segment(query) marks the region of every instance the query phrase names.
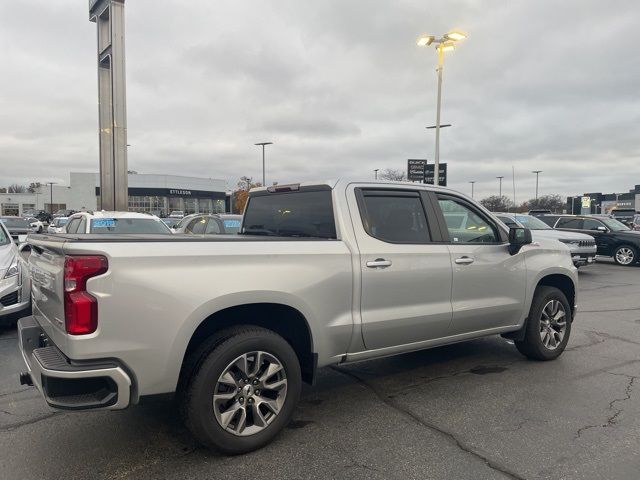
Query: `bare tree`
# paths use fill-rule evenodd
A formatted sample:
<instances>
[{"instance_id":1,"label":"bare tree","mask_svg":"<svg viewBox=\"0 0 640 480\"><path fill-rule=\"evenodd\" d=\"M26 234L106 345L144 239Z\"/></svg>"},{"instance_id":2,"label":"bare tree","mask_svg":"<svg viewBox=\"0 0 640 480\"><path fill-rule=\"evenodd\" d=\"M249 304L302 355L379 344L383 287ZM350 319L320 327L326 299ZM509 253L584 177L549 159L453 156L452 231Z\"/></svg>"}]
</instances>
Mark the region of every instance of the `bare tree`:
<instances>
[{"instance_id":1,"label":"bare tree","mask_svg":"<svg viewBox=\"0 0 640 480\"><path fill-rule=\"evenodd\" d=\"M503 196L492 195L481 200L480 201L481 204L488 209L493 212L506 212L513 207L513 202L507 197L503 195Z\"/></svg>"},{"instance_id":2,"label":"bare tree","mask_svg":"<svg viewBox=\"0 0 640 480\"><path fill-rule=\"evenodd\" d=\"M28 188L27 186L27 191L30 193L35 193L39 191L39 190L42 186L41 182L31 182L29 186Z\"/></svg>"},{"instance_id":3,"label":"bare tree","mask_svg":"<svg viewBox=\"0 0 640 480\"><path fill-rule=\"evenodd\" d=\"M403 170L397 169L383 169L378 174L378 179L392 181L406 181L406 174Z\"/></svg>"},{"instance_id":4,"label":"bare tree","mask_svg":"<svg viewBox=\"0 0 640 480\"><path fill-rule=\"evenodd\" d=\"M555 213L561 213L565 206L565 202L561 196L557 194L547 195L542 196L537 199L532 199L522 204L523 211L527 211L533 209L548 209Z\"/></svg>"},{"instance_id":5,"label":"bare tree","mask_svg":"<svg viewBox=\"0 0 640 480\"><path fill-rule=\"evenodd\" d=\"M25 193L28 189L23 185L16 184L12 184L7 188L8 193Z\"/></svg>"}]
</instances>

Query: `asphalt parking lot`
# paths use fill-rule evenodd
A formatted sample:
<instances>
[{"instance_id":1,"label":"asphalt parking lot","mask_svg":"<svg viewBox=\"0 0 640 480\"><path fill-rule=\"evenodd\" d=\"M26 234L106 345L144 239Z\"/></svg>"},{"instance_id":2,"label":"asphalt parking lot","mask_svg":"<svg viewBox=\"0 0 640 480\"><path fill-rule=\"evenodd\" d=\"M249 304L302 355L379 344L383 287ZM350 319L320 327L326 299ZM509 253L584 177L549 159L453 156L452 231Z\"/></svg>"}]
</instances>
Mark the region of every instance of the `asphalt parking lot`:
<instances>
[{"instance_id":1,"label":"asphalt parking lot","mask_svg":"<svg viewBox=\"0 0 640 480\"><path fill-rule=\"evenodd\" d=\"M0 331L0 352L3 367L0 373L0 479L187 479L266 478L291 479L324 478L411 479L415 478L480 479L508 478L525 479L640 479L640 267L619 267L606 260L580 271L579 310L567 351L557 361L542 363L525 360L507 340L497 337L343 367L323 369L315 386L306 388L293 422L269 447L241 457L225 457L197 446L181 423L171 402L158 400L123 411L71 413L50 410L33 388L19 387L18 374L23 367L16 345L16 329Z\"/></svg>"}]
</instances>

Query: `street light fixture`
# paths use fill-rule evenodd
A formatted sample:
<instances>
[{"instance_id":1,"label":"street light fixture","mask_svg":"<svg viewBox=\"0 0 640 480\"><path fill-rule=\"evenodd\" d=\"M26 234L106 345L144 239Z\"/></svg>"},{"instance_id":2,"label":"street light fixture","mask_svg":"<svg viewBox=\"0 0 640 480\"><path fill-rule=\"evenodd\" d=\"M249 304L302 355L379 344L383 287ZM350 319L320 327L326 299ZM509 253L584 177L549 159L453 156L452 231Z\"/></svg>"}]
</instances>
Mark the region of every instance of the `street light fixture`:
<instances>
[{"instance_id":1,"label":"street light fixture","mask_svg":"<svg viewBox=\"0 0 640 480\"><path fill-rule=\"evenodd\" d=\"M375 180L379 179L378 178L378 173L379 169L374 169L375 176Z\"/></svg>"},{"instance_id":2,"label":"street light fixture","mask_svg":"<svg viewBox=\"0 0 640 480\"><path fill-rule=\"evenodd\" d=\"M265 146L273 144L273 142L261 142L259 143L255 143L254 145L263 147L262 148L262 167L263 172L262 179L262 185L266 187L265 172Z\"/></svg>"},{"instance_id":3,"label":"street light fixture","mask_svg":"<svg viewBox=\"0 0 640 480\"><path fill-rule=\"evenodd\" d=\"M434 183L438 185L439 173L439 135L441 126L440 121L442 81L442 76L444 60L444 52L454 50L456 42L466 39L468 37L463 32L455 31L451 31L440 38L430 35L423 35L418 38L417 45L423 47L427 47L434 44L438 55L438 65L437 69L438 79L437 108L435 129L436 130L434 170Z\"/></svg>"},{"instance_id":4,"label":"street light fixture","mask_svg":"<svg viewBox=\"0 0 640 480\"><path fill-rule=\"evenodd\" d=\"M471 185L471 195L473 199L474 197L474 184L477 182L475 181L469 181L469 182Z\"/></svg>"},{"instance_id":5,"label":"street light fixture","mask_svg":"<svg viewBox=\"0 0 640 480\"><path fill-rule=\"evenodd\" d=\"M531 172L536 174L536 185L535 198L537 204L538 196L538 184L539 174L543 172L540 170L536 170Z\"/></svg>"},{"instance_id":6,"label":"street light fixture","mask_svg":"<svg viewBox=\"0 0 640 480\"><path fill-rule=\"evenodd\" d=\"M499 196L501 199L502 195L502 179L505 177L503 176L498 176L495 178L499 179Z\"/></svg>"}]
</instances>

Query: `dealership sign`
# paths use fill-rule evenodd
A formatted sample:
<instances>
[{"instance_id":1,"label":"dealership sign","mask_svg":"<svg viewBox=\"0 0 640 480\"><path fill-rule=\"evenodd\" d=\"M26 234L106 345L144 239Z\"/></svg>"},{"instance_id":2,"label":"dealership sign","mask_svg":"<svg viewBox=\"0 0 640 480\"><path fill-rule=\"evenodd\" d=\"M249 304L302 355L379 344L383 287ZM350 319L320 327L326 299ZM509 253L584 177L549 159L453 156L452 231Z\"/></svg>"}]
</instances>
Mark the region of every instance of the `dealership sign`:
<instances>
[{"instance_id":1,"label":"dealership sign","mask_svg":"<svg viewBox=\"0 0 640 480\"><path fill-rule=\"evenodd\" d=\"M590 209L591 205L591 198L588 196L583 196L581 199L581 205L583 209Z\"/></svg>"},{"instance_id":2,"label":"dealership sign","mask_svg":"<svg viewBox=\"0 0 640 480\"><path fill-rule=\"evenodd\" d=\"M439 163L439 178L438 185L443 186L447 185L447 163ZM434 184L434 169L435 171L434 165L427 165L425 173L425 183L430 184Z\"/></svg>"},{"instance_id":3,"label":"dealership sign","mask_svg":"<svg viewBox=\"0 0 640 480\"><path fill-rule=\"evenodd\" d=\"M424 182L425 174L427 166L427 160L421 159L408 159L407 168L407 179L410 181L415 181Z\"/></svg>"}]
</instances>

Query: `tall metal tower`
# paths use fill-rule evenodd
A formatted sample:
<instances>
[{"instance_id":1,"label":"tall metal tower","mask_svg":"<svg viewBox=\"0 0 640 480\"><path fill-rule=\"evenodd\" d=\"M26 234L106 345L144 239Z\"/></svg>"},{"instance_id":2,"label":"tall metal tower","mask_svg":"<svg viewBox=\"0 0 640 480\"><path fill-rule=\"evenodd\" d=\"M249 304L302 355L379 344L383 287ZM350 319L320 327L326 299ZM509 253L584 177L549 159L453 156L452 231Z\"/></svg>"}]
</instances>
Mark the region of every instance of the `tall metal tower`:
<instances>
[{"instance_id":1,"label":"tall metal tower","mask_svg":"<svg viewBox=\"0 0 640 480\"><path fill-rule=\"evenodd\" d=\"M128 211L127 142L126 110L125 46L124 11L124 0L89 0L89 20L97 24L97 50L99 106L100 185L101 209Z\"/></svg>"}]
</instances>

